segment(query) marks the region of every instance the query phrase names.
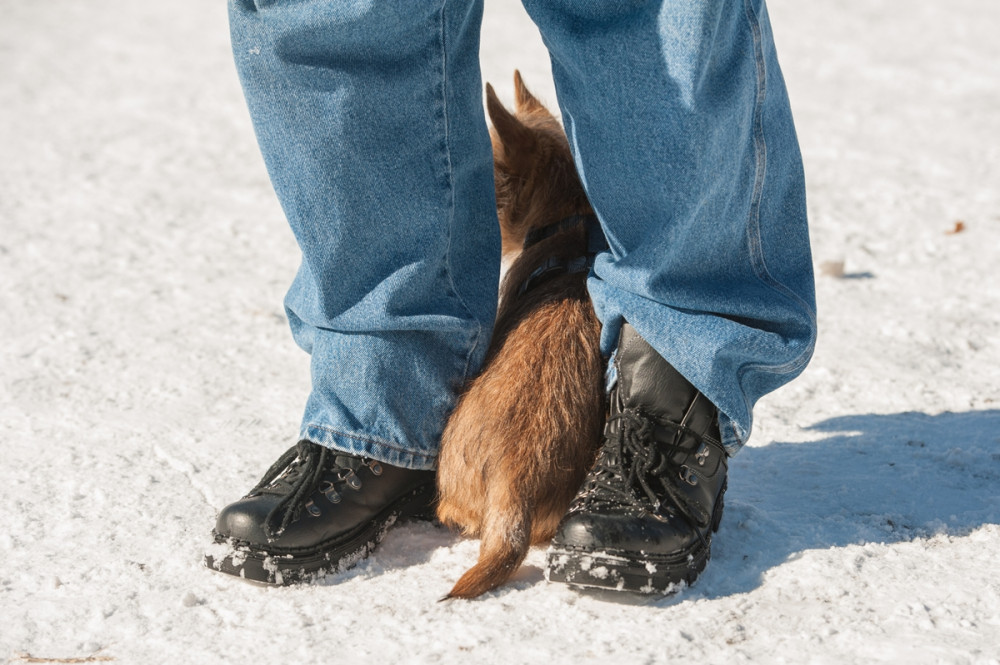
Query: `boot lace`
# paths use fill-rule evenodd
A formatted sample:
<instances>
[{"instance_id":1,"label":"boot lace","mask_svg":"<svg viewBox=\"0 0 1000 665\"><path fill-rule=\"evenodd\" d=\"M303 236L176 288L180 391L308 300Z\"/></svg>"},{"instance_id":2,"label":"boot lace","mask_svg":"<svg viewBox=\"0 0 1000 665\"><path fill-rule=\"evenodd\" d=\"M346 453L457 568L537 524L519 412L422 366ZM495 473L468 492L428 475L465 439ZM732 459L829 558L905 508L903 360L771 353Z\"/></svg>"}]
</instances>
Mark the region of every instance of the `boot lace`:
<instances>
[{"instance_id":1,"label":"boot lace","mask_svg":"<svg viewBox=\"0 0 1000 665\"><path fill-rule=\"evenodd\" d=\"M332 503L338 503L341 498L336 488L344 484L356 490L361 489L361 482L349 461L357 460L358 466L367 465L375 475L381 475L381 467L377 461L350 457L304 439L283 454L268 470L248 495L269 494L280 496L280 500L266 516L263 526L264 534L271 539L278 538L305 508L314 516L321 514L310 498L317 489L321 490ZM336 474L333 479L328 478L330 473Z\"/></svg>"},{"instance_id":2,"label":"boot lace","mask_svg":"<svg viewBox=\"0 0 1000 665\"><path fill-rule=\"evenodd\" d=\"M671 461L672 456L683 449L675 443L656 442L653 437L654 424L649 417L634 409L626 409L620 413L610 416L604 444L582 490L577 510L609 507L651 513L655 518L665 521L677 514L703 539L701 529L709 524L710 515L704 508L684 495L677 487L672 476L681 472L679 466ZM660 425L702 438L690 429L675 423L664 422ZM662 479L656 487L652 484L654 479Z\"/></svg>"}]
</instances>

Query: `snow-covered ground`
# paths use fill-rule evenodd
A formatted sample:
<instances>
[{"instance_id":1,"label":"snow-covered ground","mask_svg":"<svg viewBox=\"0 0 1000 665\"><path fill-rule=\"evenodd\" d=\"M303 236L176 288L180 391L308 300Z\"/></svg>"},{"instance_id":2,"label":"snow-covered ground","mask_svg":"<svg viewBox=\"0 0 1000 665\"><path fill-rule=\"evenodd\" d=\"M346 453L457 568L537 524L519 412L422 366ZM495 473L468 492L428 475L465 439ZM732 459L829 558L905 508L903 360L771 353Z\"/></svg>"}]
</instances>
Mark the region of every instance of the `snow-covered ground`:
<instances>
[{"instance_id":1,"label":"snow-covered ground","mask_svg":"<svg viewBox=\"0 0 1000 665\"><path fill-rule=\"evenodd\" d=\"M822 330L816 358L801 379L760 403L754 442L733 460L727 511L710 566L696 585L667 600L577 592L542 581L542 552L533 552L513 583L477 602L435 602L477 556L477 544L425 523L394 530L373 559L318 586L273 589L251 586L200 567L216 510L245 492L294 437L307 385L307 358L290 341L279 302L297 264L296 248L267 181L229 57L225 2L0 1L0 597L0 659L15 663L82 659L128 663L465 662L806 663L999 663L1000 657L1000 74L1000 5L979 0L820 0L772 0L770 9L806 161ZM508 96L514 66L543 98L554 101L544 50L516 0L488 0L483 56L484 75Z\"/></svg>"}]
</instances>

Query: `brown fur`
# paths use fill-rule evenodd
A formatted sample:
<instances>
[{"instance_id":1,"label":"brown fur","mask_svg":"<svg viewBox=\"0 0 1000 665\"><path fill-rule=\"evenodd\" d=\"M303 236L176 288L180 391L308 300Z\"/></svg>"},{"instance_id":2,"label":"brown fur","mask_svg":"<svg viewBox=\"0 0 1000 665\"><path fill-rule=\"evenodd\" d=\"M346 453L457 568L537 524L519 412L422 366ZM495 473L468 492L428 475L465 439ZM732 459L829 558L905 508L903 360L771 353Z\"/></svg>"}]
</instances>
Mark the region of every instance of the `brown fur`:
<instances>
[{"instance_id":1,"label":"brown fur","mask_svg":"<svg viewBox=\"0 0 1000 665\"><path fill-rule=\"evenodd\" d=\"M439 500L437 512L442 522L482 541L479 560L456 584L447 597L473 598L500 585L521 565L530 545L548 543L594 458L603 421L603 362L599 349L599 325L586 289L586 273L564 274L549 278L519 296L518 291L529 275L549 256L579 257L586 252L586 234L582 228L560 232L522 251L505 274L495 330L482 373L467 386L444 431L438 470ZM505 256L521 251L527 232L575 215L593 212L577 176L565 134L557 121L527 89L515 71L516 115L507 111L487 84L487 108L491 119L498 212Z\"/></svg>"}]
</instances>

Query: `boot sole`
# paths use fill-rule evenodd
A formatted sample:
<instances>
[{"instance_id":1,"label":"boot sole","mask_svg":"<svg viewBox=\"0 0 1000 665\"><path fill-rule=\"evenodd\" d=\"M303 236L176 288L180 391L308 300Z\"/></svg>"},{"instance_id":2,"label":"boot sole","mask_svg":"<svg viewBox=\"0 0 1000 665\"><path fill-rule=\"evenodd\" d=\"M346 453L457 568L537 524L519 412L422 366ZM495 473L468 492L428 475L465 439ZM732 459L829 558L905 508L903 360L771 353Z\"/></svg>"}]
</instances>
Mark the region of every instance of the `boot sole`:
<instances>
[{"instance_id":1,"label":"boot sole","mask_svg":"<svg viewBox=\"0 0 1000 665\"><path fill-rule=\"evenodd\" d=\"M322 543L311 549L292 553L272 552L251 543L239 541L214 532L214 551L205 554L204 563L209 569L261 584L279 586L314 582L328 575L350 569L372 553L390 528L401 519L425 520L433 519L434 484L429 484L418 488L400 498L370 520L333 540Z\"/></svg>"},{"instance_id":2,"label":"boot sole","mask_svg":"<svg viewBox=\"0 0 1000 665\"><path fill-rule=\"evenodd\" d=\"M641 560L630 554L570 547L551 547L547 552L546 581L567 584L576 587L608 589L646 594L668 594L678 591L686 584L691 584L705 567L709 558L709 550L699 544L699 548L690 553L669 557L645 555Z\"/></svg>"},{"instance_id":3,"label":"boot sole","mask_svg":"<svg viewBox=\"0 0 1000 665\"><path fill-rule=\"evenodd\" d=\"M575 587L607 589L647 594L672 594L693 583L704 569L709 559L712 534L719 530L724 505L725 485L716 504L711 526L705 539L708 546L704 546L700 541L693 544L689 549L669 555L659 555L650 553L623 552L567 546L551 546L547 552L545 576L547 581L567 584Z\"/></svg>"}]
</instances>

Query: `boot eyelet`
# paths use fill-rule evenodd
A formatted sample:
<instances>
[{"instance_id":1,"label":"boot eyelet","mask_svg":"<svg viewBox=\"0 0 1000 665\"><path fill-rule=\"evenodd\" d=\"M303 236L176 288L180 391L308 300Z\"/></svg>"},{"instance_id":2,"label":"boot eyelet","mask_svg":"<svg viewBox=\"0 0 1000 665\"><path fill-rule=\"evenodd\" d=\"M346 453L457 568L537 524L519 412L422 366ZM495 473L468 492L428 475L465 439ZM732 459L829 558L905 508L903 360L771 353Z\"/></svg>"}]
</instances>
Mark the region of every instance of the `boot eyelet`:
<instances>
[{"instance_id":1,"label":"boot eyelet","mask_svg":"<svg viewBox=\"0 0 1000 665\"><path fill-rule=\"evenodd\" d=\"M305 507L309 514L314 517L319 517L321 514L321 510L311 499L305 503Z\"/></svg>"},{"instance_id":2,"label":"boot eyelet","mask_svg":"<svg viewBox=\"0 0 1000 665\"><path fill-rule=\"evenodd\" d=\"M346 484L352 489L357 491L361 489L362 485L361 479L357 477L357 475L352 472L345 477Z\"/></svg>"},{"instance_id":3,"label":"boot eyelet","mask_svg":"<svg viewBox=\"0 0 1000 665\"><path fill-rule=\"evenodd\" d=\"M335 491L332 485L327 491L323 492L324 495L329 502L335 504L340 503L342 499L341 495Z\"/></svg>"},{"instance_id":4,"label":"boot eyelet","mask_svg":"<svg viewBox=\"0 0 1000 665\"><path fill-rule=\"evenodd\" d=\"M708 447L705 443L701 443L698 449L694 455L696 459L699 466L704 466L710 454L710 451Z\"/></svg>"},{"instance_id":5,"label":"boot eyelet","mask_svg":"<svg viewBox=\"0 0 1000 665\"><path fill-rule=\"evenodd\" d=\"M683 481L692 486L697 486L698 482L698 477L694 470L686 466L682 466L680 471L679 476Z\"/></svg>"},{"instance_id":6,"label":"boot eyelet","mask_svg":"<svg viewBox=\"0 0 1000 665\"><path fill-rule=\"evenodd\" d=\"M372 460L368 465L371 471L374 476L381 476L383 472L383 467L378 461Z\"/></svg>"}]
</instances>

